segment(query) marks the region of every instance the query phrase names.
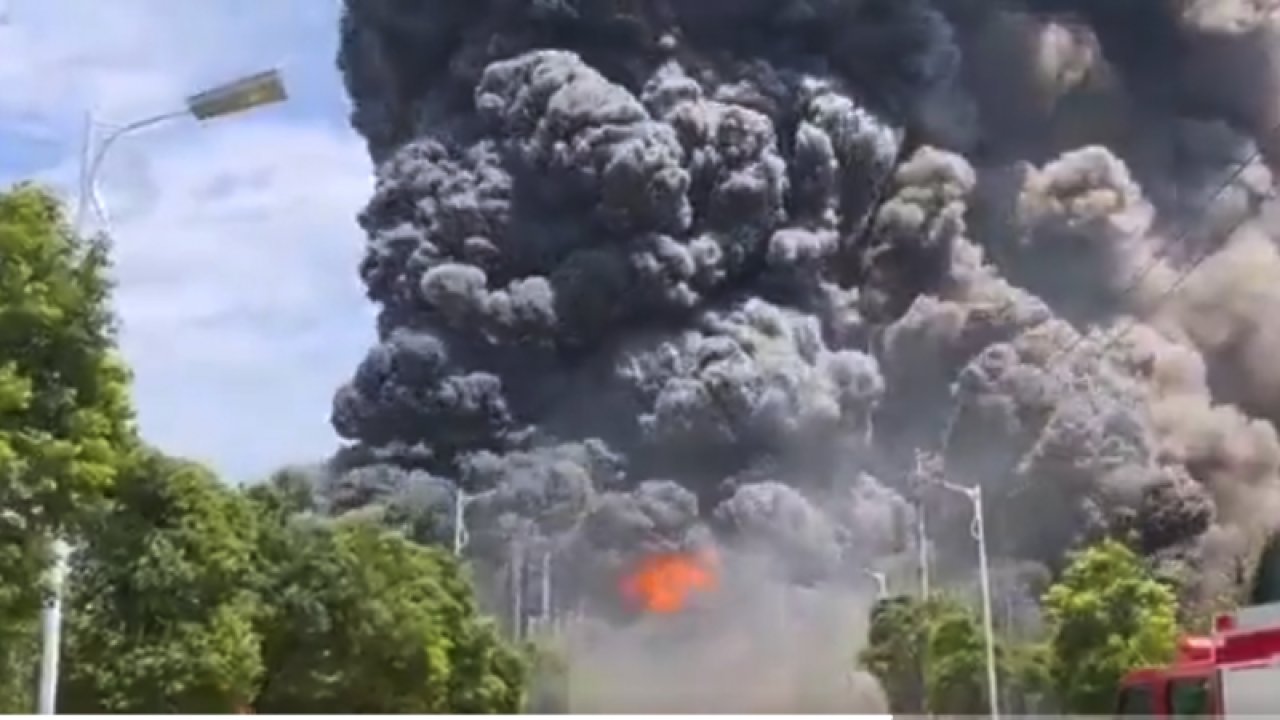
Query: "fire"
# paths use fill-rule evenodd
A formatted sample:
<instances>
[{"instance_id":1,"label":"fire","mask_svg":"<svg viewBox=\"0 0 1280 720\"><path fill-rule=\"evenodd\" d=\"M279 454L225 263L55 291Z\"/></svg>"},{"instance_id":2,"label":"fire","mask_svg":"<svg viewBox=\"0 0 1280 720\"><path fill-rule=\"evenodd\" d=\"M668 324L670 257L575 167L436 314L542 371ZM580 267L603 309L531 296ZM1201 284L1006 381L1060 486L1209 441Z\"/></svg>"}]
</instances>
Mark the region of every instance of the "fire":
<instances>
[{"instance_id":1,"label":"fire","mask_svg":"<svg viewBox=\"0 0 1280 720\"><path fill-rule=\"evenodd\" d=\"M714 590L717 584L714 556L709 554L664 553L646 556L634 571L623 578L619 587L623 596L647 612L665 614L675 613L683 610L694 593Z\"/></svg>"}]
</instances>

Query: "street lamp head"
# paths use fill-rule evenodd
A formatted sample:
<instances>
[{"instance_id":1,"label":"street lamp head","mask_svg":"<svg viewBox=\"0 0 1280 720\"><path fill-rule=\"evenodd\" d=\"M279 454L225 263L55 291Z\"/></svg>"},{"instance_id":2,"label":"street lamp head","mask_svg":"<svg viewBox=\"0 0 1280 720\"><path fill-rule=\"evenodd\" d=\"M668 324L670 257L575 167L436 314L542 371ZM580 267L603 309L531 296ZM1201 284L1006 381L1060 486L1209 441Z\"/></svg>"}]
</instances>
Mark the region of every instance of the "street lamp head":
<instances>
[{"instance_id":1,"label":"street lamp head","mask_svg":"<svg viewBox=\"0 0 1280 720\"><path fill-rule=\"evenodd\" d=\"M962 485L948 481L943 480L938 484L943 488L955 493L965 496L972 501L979 501L981 494L981 486L977 485L970 486Z\"/></svg>"},{"instance_id":2,"label":"street lamp head","mask_svg":"<svg viewBox=\"0 0 1280 720\"><path fill-rule=\"evenodd\" d=\"M272 69L232 81L191 96L186 99L186 106L191 115L202 121L242 112L258 107L287 100L287 93L282 79L278 70Z\"/></svg>"}]
</instances>

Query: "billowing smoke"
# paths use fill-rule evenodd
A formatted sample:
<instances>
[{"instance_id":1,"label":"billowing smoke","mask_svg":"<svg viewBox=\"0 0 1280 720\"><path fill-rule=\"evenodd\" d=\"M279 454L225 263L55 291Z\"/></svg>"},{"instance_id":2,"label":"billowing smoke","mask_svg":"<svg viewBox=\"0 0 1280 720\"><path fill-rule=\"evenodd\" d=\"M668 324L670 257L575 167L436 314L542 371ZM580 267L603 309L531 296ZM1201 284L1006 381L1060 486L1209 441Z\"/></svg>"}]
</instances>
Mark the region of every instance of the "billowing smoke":
<instances>
[{"instance_id":1,"label":"billowing smoke","mask_svg":"<svg viewBox=\"0 0 1280 720\"><path fill-rule=\"evenodd\" d=\"M466 545L483 587L515 616L587 611L614 630L583 655L637 678L646 657L652 684L673 687L719 662L661 665L698 640L756 639L754 673L792 679L820 669L786 669L761 616L792 623L775 637L817 637L834 649L827 679L850 666L871 570L911 590L917 511L926 510L941 580L962 583L973 568L967 503L935 488L937 479L984 486L990 538L1013 603L1080 543L1111 534L1133 539L1195 604L1241 591L1280 520L1280 329L1280 261L1272 174L1280 156L1280 4L1263 0L471 0L347 0L339 62L379 180L360 222L370 238L360 272L379 311L379 342L334 399L333 426L350 444L333 463L323 491L335 512L377 505L423 541L453 543L458 492L465 493ZM616 579L645 555L711 550L724 562L705 625L628 616L618 602ZM850 621L824 626L823 613L775 609L795 592L849 608ZM708 700L676 694L659 703L614 697L616 707L700 709ZM758 707L786 708L775 694Z\"/></svg>"}]
</instances>

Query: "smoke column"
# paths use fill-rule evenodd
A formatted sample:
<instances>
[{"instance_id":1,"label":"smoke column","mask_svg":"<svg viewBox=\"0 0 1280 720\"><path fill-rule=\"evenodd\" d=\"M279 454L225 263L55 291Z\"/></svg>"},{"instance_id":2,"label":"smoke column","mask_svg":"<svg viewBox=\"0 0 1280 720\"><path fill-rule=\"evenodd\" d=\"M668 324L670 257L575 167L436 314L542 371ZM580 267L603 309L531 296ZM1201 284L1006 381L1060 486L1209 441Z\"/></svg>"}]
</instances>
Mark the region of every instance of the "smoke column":
<instances>
[{"instance_id":1,"label":"smoke column","mask_svg":"<svg viewBox=\"0 0 1280 720\"><path fill-rule=\"evenodd\" d=\"M605 627L575 661L611 676L618 692L595 701L603 710L879 709L876 688L849 674L871 592L863 569L886 570L898 590L911 587L916 502L925 502L943 583L973 579L967 503L921 487L915 451L932 452L949 481L983 485L994 560L1012 589L1060 566L1066 550L1107 534L1132 537L1195 605L1243 590L1280 518L1280 324L1280 270L1271 169L1280 159L1280 10L1268 0L469 0L346 0L339 64L379 181L359 220L369 239L360 273L379 312L379 341L334 399L333 426L346 441L320 488L334 513L377 507L424 542L452 542L455 492L468 492L469 553L492 596L499 597L514 545L530 558L552 553L558 609L584 609ZM618 607L617 577L645 556L710 549L724 559L724 582L695 621L629 616ZM761 689L761 696L728 700L727 675ZM718 655L755 658L727 673Z\"/></svg>"}]
</instances>

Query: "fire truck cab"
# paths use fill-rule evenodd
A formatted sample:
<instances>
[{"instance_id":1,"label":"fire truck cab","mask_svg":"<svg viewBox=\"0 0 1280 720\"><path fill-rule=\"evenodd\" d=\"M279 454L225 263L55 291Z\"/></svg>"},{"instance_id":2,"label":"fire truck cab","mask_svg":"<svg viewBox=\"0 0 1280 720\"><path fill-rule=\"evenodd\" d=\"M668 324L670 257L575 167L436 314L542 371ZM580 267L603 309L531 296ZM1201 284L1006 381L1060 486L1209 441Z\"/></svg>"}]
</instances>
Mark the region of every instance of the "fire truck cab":
<instances>
[{"instance_id":1,"label":"fire truck cab","mask_svg":"<svg viewBox=\"0 0 1280 720\"><path fill-rule=\"evenodd\" d=\"M1218 718L1243 715L1270 715L1280 712L1280 602L1243 608L1215 618L1214 631L1207 637L1186 637L1180 640L1178 659L1169 667L1138 669L1127 674L1122 681L1117 704L1116 716L1146 716L1156 718Z\"/></svg>"}]
</instances>

